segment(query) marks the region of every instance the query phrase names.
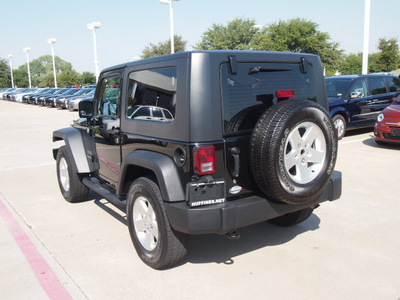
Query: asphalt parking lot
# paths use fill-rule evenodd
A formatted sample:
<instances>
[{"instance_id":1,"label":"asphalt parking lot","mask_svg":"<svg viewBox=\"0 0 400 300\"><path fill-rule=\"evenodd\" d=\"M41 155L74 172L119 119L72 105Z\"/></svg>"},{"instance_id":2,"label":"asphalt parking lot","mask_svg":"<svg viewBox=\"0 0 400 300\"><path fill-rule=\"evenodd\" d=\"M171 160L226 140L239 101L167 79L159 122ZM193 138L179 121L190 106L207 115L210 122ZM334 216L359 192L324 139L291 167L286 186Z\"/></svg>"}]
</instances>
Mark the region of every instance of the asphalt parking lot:
<instances>
[{"instance_id":1,"label":"asphalt parking lot","mask_svg":"<svg viewBox=\"0 0 400 300\"><path fill-rule=\"evenodd\" d=\"M3 101L0 104L0 119L3 125L0 141L0 299L222 299L400 299L400 240L398 231L400 227L399 174L400 166L400 146L379 146L375 144L371 130L358 131L346 136L339 144L339 154L336 169L343 173L343 188L341 200L322 204L306 222L290 228L281 228L265 223L257 224L240 230L241 239L229 240L223 236L212 235L192 236L189 241L187 259L177 267L162 271L153 270L142 263L132 245L126 225L125 213L91 192L89 201L76 204L67 203L59 191L52 152L53 145L51 135L53 130L68 126L78 116L76 112Z\"/></svg>"}]
</instances>

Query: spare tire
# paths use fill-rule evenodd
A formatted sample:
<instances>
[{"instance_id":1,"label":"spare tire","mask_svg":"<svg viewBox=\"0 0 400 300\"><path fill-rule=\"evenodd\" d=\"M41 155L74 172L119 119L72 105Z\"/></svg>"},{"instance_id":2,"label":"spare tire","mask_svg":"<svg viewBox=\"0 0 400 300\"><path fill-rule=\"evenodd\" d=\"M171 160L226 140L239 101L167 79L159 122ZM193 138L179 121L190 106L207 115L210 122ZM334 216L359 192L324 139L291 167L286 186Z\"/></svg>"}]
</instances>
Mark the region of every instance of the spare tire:
<instances>
[{"instance_id":1,"label":"spare tire","mask_svg":"<svg viewBox=\"0 0 400 300\"><path fill-rule=\"evenodd\" d=\"M287 100L278 103L264 112L258 121L251 137L250 146L250 165L252 174L256 184L262 193L272 200L292 204L305 204L313 201L322 193L327 184L334 169L337 155L337 140L333 123L325 109L317 103L306 100Z\"/></svg>"}]
</instances>

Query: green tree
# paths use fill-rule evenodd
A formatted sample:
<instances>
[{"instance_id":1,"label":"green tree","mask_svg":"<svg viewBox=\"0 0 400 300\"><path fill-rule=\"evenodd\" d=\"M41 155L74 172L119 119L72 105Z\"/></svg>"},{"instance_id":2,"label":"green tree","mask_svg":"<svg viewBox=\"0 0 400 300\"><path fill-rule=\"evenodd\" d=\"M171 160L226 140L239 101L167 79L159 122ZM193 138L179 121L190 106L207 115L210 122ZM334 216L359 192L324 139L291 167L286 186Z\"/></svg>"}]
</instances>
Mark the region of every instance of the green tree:
<instances>
[{"instance_id":1,"label":"green tree","mask_svg":"<svg viewBox=\"0 0 400 300\"><path fill-rule=\"evenodd\" d=\"M357 53L359 54L349 54L345 56L341 64L340 69L339 69L341 74L345 75L346 74L361 74L362 70L362 53Z\"/></svg>"},{"instance_id":2,"label":"green tree","mask_svg":"<svg viewBox=\"0 0 400 300\"><path fill-rule=\"evenodd\" d=\"M55 86L54 81L54 76L53 72L49 72L42 76L41 76L39 85L37 86L42 87L53 87ZM57 74L57 83L59 82L59 78L58 80L59 74ZM57 85L59 85L58 83Z\"/></svg>"},{"instance_id":3,"label":"green tree","mask_svg":"<svg viewBox=\"0 0 400 300\"><path fill-rule=\"evenodd\" d=\"M254 36L252 43L252 48L258 50L284 51L293 52L298 52L315 54L320 56L323 66L327 69L327 74L331 74L335 73L339 66L344 51L339 49L339 44L331 41L331 39L328 33L319 31L317 23L303 19L298 18L285 21L279 21L278 23L272 24L266 27L259 33Z\"/></svg>"},{"instance_id":4,"label":"green tree","mask_svg":"<svg viewBox=\"0 0 400 300\"><path fill-rule=\"evenodd\" d=\"M14 68L13 73L14 85L17 87L27 87L29 86L27 69L26 65L22 65L15 69Z\"/></svg>"},{"instance_id":5,"label":"green tree","mask_svg":"<svg viewBox=\"0 0 400 300\"><path fill-rule=\"evenodd\" d=\"M378 69L382 72L388 72L397 69L399 66L400 58L399 51L399 47L396 39L393 38L388 40L384 39L380 39L379 41L378 48L381 52L378 52L377 63L376 61Z\"/></svg>"},{"instance_id":6,"label":"green tree","mask_svg":"<svg viewBox=\"0 0 400 300\"><path fill-rule=\"evenodd\" d=\"M33 60L29 64L30 68L31 82L32 87L38 86L41 87L54 87L54 80L52 59L52 55L45 55ZM27 65L23 64L16 69L17 75L15 81L16 85L20 87L26 87L29 85L28 80ZM63 72L68 72L72 71L72 64L63 60L57 56L55 56L55 61L56 73L59 74Z\"/></svg>"},{"instance_id":7,"label":"green tree","mask_svg":"<svg viewBox=\"0 0 400 300\"><path fill-rule=\"evenodd\" d=\"M80 77L80 81L81 85L92 85L96 84L96 78L94 74L95 73L87 72L83 72Z\"/></svg>"},{"instance_id":8,"label":"green tree","mask_svg":"<svg viewBox=\"0 0 400 300\"><path fill-rule=\"evenodd\" d=\"M145 47L141 56L141 58L147 58L164 55L172 53L171 52L171 46L170 48L171 42L170 44L171 39L168 39L170 40L164 42L160 42L157 44L150 43L149 45ZM183 41L181 36L174 35L174 46L175 52L184 52L186 47L187 41Z\"/></svg>"},{"instance_id":9,"label":"green tree","mask_svg":"<svg viewBox=\"0 0 400 300\"><path fill-rule=\"evenodd\" d=\"M80 76L78 72L74 70L69 70L71 71L65 71L61 73L58 77L57 81L59 86L62 87L64 87L72 85L80 85Z\"/></svg>"},{"instance_id":10,"label":"green tree","mask_svg":"<svg viewBox=\"0 0 400 300\"><path fill-rule=\"evenodd\" d=\"M200 42L196 44L196 49L201 50L251 50L251 43L254 37L259 29L255 26L256 24L254 19L235 18L235 19L229 22L226 26L219 24L213 24L211 29L209 29L204 33Z\"/></svg>"},{"instance_id":11,"label":"green tree","mask_svg":"<svg viewBox=\"0 0 400 300\"><path fill-rule=\"evenodd\" d=\"M6 60L0 58L0 88L11 87L11 80L10 69L8 64Z\"/></svg>"}]
</instances>

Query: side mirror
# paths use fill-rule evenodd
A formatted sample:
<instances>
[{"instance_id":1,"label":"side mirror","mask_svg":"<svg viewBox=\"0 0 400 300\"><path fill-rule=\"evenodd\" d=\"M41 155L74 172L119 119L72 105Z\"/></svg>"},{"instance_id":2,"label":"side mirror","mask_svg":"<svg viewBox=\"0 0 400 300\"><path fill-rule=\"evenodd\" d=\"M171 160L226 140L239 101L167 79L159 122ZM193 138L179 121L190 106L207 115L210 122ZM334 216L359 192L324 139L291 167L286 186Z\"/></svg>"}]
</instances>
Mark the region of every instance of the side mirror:
<instances>
[{"instance_id":1,"label":"side mirror","mask_svg":"<svg viewBox=\"0 0 400 300\"><path fill-rule=\"evenodd\" d=\"M352 92L351 95L351 99L358 98L362 97L361 96L361 93L359 92Z\"/></svg>"},{"instance_id":2,"label":"side mirror","mask_svg":"<svg viewBox=\"0 0 400 300\"><path fill-rule=\"evenodd\" d=\"M89 100L85 100L87 101L80 101L78 105L79 117L84 118L89 118L93 117L94 108L93 107L93 101Z\"/></svg>"}]
</instances>

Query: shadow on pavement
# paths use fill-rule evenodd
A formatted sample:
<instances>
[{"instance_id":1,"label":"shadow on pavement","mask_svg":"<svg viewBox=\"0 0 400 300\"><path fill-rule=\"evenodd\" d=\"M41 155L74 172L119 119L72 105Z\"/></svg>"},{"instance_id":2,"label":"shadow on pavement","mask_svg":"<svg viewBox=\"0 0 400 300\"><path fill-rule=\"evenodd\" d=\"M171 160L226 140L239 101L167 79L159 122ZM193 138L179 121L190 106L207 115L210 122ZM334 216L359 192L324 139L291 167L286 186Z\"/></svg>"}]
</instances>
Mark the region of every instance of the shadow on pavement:
<instances>
[{"instance_id":1,"label":"shadow on pavement","mask_svg":"<svg viewBox=\"0 0 400 300\"><path fill-rule=\"evenodd\" d=\"M263 222L246 227L238 230L241 236L239 240L229 240L225 235L190 235L187 247L188 253L186 260L188 262L197 264L214 262L220 264L234 264L234 257L269 246L274 246L284 244L293 239L300 234L318 229L321 220L313 213L309 219L302 223L291 227L278 227L267 222Z\"/></svg>"},{"instance_id":2,"label":"shadow on pavement","mask_svg":"<svg viewBox=\"0 0 400 300\"><path fill-rule=\"evenodd\" d=\"M399 150L400 148L400 143L396 144L397 143L389 143L377 144L375 141L374 137L372 135L372 137L363 141L363 144L367 146L369 146L375 148L379 148L395 150Z\"/></svg>"},{"instance_id":3,"label":"shadow on pavement","mask_svg":"<svg viewBox=\"0 0 400 300\"><path fill-rule=\"evenodd\" d=\"M373 127L366 127L368 128L363 128L352 130L350 130L346 131L345 136L346 137L354 136L357 135L362 134L369 133L373 134Z\"/></svg>"},{"instance_id":4,"label":"shadow on pavement","mask_svg":"<svg viewBox=\"0 0 400 300\"><path fill-rule=\"evenodd\" d=\"M284 244L295 238L295 237L308 231L313 231L319 228L320 218L313 213L306 221L297 225L289 227L278 227L267 222L263 222L242 228L237 230L241 236L238 240L230 240L224 235L209 234L203 235L188 235L187 248L188 254L185 260L177 265L182 265L188 262L196 264L213 263L234 264L234 257L266 247ZM124 210L105 200L102 196L90 191L88 201L94 201L94 204L108 213L123 224L127 225L126 214Z\"/></svg>"}]
</instances>

